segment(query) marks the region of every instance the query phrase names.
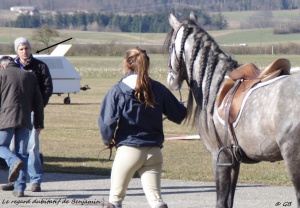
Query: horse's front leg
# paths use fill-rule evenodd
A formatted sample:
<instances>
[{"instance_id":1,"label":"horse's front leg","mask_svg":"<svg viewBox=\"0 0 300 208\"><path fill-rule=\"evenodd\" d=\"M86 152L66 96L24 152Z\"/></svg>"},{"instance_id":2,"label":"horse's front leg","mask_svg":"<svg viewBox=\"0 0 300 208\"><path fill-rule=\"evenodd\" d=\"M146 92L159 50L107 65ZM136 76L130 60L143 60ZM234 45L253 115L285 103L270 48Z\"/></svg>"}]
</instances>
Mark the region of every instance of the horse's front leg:
<instances>
[{"instance_id":1,"label":"horse's front leg","mask_svg":"<svg viewBox=\"0 0 300 208\"><path fill-rule=\"evenodd\" d=\"M229 167L223 166L218 166L217 163L217 156L213 156L213 162L215 178L217 199L216 206L218 208L229 208L233 207L233 205L235 190L238 178L239 171L240 165L239 163L235 163L234 167L228 166ZM223 158L219 158L225 163L229 163L231 162L231 158L227 158L226 156L220 156Z\"/></svg>"}]
</instances>

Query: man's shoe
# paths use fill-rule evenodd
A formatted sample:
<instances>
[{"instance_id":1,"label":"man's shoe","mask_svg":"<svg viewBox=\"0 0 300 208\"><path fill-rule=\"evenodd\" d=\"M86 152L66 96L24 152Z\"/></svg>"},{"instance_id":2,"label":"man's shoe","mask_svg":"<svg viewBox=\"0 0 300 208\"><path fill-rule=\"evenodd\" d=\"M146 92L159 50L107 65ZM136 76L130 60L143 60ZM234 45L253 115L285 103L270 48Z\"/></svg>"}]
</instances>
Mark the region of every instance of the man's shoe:
<instances>
[{"instance_id":1,"label":"man's shoe","mask_svg":"<svg viewBox=\"0 0 300 208\"><path fill-rule=\"evenodd\" d=\"M24 197L24 192L22 191L13 191L13 195L17 197Z\"/></svg>"},{"instance_id":2,"label":"man's shoe","mask_svg":"<svg viewBox=\"0 0 300 208\"><path fill-rule=\"evenodd\" d=\"M10 173L8 178L8 182L14 182L18 179L19 175L19 172L22 168L23 170L24 164L22 161L18 161L13 167Z\"/></svg>"},{"instance_id":3,"label":"man's shoe","mask_svg":"<svg viewBox=\"0 0 300 208\"><path fill-rule=\"evenodd\" d=\"M41 188L40 183L33 183L31 187L31 191L34 192L41 192Z\"/></svg>"},{"instance_id":4,"label":"man's shoe","mask_svg":"<svg viewBox=\"0 0 300 208\"><path fill-rule=\"evenodd\" d=\"M13 191L14 189L14 184L12 183L8 183L8 184L1 186L1 189L4 191Z\"/></svg>"}]
</instances>

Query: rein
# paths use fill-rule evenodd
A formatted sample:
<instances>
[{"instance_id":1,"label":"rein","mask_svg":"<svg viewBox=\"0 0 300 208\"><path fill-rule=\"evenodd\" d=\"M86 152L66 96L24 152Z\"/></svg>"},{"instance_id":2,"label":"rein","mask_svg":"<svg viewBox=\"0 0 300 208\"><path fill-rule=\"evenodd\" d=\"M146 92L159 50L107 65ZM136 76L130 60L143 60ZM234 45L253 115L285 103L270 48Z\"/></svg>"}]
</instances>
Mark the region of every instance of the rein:
<instances>
[{"instance_id":1,"label":"rein","mask_svg":"<svg viewBox=\"0 0 300 208\"><path fill-rule=\"evenodd\" d=\"M110 151L109 156L107 160L108 161L110 161L112 156L112 150L115 145L116 144L112 143L110 145L101 150L100 151L98 155L98 159L101 163L103 161L101 160L100 159L100 155L103 151L108 150Z\"/></svg>"},{"instance_id":2,"label":"rein","mask_svg":"<svg viewBox=\"0 0 300 208\"><path fill-rule=\"evenodd\" d=\"M182 50L180 52L179 57L178 55L175 48L175 42L177 35L179 31L182 27L184 25L182 22L176 31L175 29L173 33L174 39L173 43L170 44L169 53L170 55L173 50L175 54L175 59L178 64L179 68L178 72L175 71L172 67L171 61L171 57L170 56L169 62L169 66L170 70L169 71L174 74L176 75L180 74L180 71L182 67L181 68L182 63L184 47L184 44ZM172 78L174 79L173 76Z\"/></svg>"},{"instance_id":3,"label":"rein","mask_svg":"<svg viewBox=\"0 0 300 208\"><path fill-rule=\"evenodd\" d=\"M170 44L169 53L170 55L173 50L175 54L175 59L178 65L179 70L176 72L173 68L171 62L171 58L170 56L169 62L169 66L170 70L169 71L171 74L171 78L174 80L175 79L172 75L173 74L177 76L179 75L182 69L182 63L184 51L184 43L182 43L181 49L179 55L178 55L176 50L175 47L175 42L177 35L179 31L184 25L182 22L176 31L175 29L173 33L174 39L173 43ZM180 89L181 88L179 88L180 102L185 103L183 102L182 101L182 95ZM191 90L190 87L190 83L189 83L187 78L185 78L185 80L189 88L189 90ZM182 39L184 38L183 36Z\"/></svg>"}]
</instances>

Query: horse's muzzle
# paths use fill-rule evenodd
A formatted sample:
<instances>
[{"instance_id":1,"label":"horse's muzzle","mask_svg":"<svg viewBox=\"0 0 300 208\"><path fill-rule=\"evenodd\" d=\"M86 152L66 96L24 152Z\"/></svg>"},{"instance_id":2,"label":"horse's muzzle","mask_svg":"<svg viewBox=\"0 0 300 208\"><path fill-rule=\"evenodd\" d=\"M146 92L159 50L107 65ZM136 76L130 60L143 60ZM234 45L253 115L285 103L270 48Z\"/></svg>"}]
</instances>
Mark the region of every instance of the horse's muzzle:
<instances>
[{"instance_id":1,"label":"horse's muzzle","mask_svg":"<svg viewBox=\"0 0 300 208\"><path fill-rule=\"evenodd\" d=\"M181 85L178 84L178 81L176 81L177 76L174 74L170 72L169 71L167 78L167 82L170 88L170 89L175 90L179 90Z\"/></svg>"}]
</instances>

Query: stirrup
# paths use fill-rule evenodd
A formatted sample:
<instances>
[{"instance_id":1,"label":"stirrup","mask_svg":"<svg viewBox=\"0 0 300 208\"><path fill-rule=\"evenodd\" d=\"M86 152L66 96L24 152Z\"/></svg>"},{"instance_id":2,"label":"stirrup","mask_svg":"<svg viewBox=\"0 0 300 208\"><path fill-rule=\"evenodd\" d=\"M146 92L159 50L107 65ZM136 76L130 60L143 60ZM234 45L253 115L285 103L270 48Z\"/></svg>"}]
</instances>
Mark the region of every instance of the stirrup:
<instances>
[{"instance_id":1,"label":"stirrup","mask_svg":"<svg viewBox=\"0 0 300 208\"><path fill-rule=\"evenodd\" d=\"M217 166L222 167L230 167L234 166L234 156L231 148L227 147L221 147L218 153L217 160ZM224 152L226 152L224 151L230 152L231 156L231 163L219 163L219 158L221 153Z\"/></svg>"}]
</instances>

